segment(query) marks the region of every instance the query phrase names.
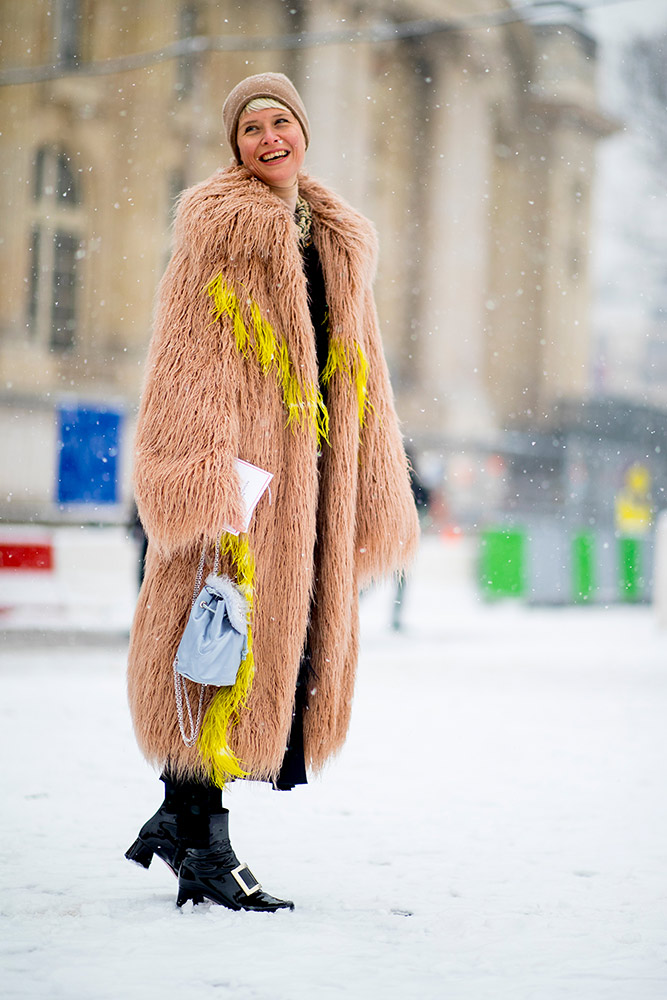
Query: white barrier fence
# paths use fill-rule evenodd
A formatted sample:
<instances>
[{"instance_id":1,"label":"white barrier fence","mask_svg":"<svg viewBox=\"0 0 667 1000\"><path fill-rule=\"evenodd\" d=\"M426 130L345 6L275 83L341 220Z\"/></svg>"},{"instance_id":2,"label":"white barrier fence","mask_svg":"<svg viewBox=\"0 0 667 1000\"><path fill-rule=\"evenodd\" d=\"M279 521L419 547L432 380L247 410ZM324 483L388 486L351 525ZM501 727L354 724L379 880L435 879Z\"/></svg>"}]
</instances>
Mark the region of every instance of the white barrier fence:
<instances>
[{"instance_id":1,"label":"white barrier fence","mask_svg":"<svg viewBox=\"0 0 667 1000\"><path fill-rule=\"evenodd\" d=\"M129 629L138 590L138 547L124 526L98 527L42 527L15 525L0 528L0 628L102 628L117 632Z\"/></svg>"}]
</instances>

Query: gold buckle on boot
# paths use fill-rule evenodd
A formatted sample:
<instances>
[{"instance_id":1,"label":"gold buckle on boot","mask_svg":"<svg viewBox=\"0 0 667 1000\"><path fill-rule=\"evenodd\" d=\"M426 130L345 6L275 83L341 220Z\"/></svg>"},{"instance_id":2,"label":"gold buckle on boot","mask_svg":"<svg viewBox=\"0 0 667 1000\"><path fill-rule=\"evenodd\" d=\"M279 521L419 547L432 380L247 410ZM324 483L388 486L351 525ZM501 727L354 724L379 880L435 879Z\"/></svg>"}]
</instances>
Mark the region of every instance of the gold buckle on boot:
<instances>
[{"instance_id":1,"label":"gold buckle on boot","mask_svg":"<svg viewBox=\"0 0 667 1000\"><path fill-rule=\"evenodd\" d=\"M252 873L246 863L239 865L230 872L231 875L246 895L250 896L262 889L261 885Z\"/></svg>"}]
</instances>

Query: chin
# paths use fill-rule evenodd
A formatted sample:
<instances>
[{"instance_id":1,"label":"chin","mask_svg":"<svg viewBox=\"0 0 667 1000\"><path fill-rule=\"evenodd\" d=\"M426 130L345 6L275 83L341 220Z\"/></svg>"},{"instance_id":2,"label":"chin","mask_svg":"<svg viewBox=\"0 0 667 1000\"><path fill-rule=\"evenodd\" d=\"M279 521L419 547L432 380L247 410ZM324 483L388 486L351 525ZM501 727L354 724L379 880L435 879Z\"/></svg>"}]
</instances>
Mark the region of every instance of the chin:
<instances>
[{"instance_id":1,"label":"chin","mask_svg":"<svg viewBox=\"0 0 667 1000\"><path fill-rule=\"evenodd\" d=\"M268 174L264 171L261 176L261 179L270 186L281 187L281 188L293 186L297 180L297 175L292 173L288 175L284 174Z\"/></svg>"}]
</instances>

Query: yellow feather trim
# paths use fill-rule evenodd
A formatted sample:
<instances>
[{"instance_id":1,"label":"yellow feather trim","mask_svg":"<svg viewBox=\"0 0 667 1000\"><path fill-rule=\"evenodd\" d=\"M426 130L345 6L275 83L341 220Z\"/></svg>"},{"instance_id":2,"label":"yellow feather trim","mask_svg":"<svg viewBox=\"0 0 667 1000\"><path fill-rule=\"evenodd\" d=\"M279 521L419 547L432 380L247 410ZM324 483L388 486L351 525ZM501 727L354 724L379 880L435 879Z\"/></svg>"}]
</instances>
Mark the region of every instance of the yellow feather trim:
<instances>
[{"instance_id":1,"label":"yellow feather trim","mask_svg":"<svg viewBox=\"0 0 667 1000\"><path fill-rule=\"evenodd\" d=\"M253 352L263 374L267 375L274 369L281 389L287 416L286 426L307 426L315 436L319 447L323 441L329 442L329 416L321 393L316 384L310 383L303 388L299 381L284 338L276 333L271 325L262 315L257 303L248 298L253 334L252 341L243 320L238 298L234 290L227 285L219 273L206 287L207 294L213 299L213 320L218 320L225 314L232 322L237 350L247 358Z\"/></svg>"},{"instance_id":2,"label":"yellow feather trim","mask_svg":"<svg viewBox=\"0 0 667 1000\"><path fill-rule=\"evenodd\" d=\"M253 321L255 340L255 350L262 372L266 375L275 363L277 350L277 341L271 324L262 317L258 304L252 301L250 309Z\"/></svg>"},{"instance_id":3,"label":"yellow feather trim","mask_svg":"<svg viewBox=\"0 0 667 1000\"><path fill-rule=\"evenodd\" d=\"M367 388L369 364L361 346L355 340L352 352L339 338L330 338L327 362L321 376L323 384L328 385L334 375L338 373L346 377L350 384L354 383L357 397L358 416L360 428L364 426L367 408L373 409L367 394Z\"/></svg>"},{"instance_id":4,"label":"yellow feather trim","mask_svg":"<svg viewBox=\"0 0 667 1000\"><path fill-rule=\"evenodd\" d=\"M245 356L248 357L249 337L240 310L237 296L226 284L220 274L207 285L207 293L213 299L214 305L213 315L215 320L221 319L222 315L227 315L232 322L237 349Z\"/></svg>"},{"instance_id":5,"label":"yellow feather trim","mask_svg":"<svg viewBox=\"0 0 667 1000\"><path fill-rule=\"evenodd\" d=\"M340 373L346 376L350 382L352 378L352 373L349 361L347 347L337 338L330 338L327 361L324 369L321 375L321 380L324 385L328 385L335 374Z\"/></svg>"},{"instance_id":6,"label":"yellow feather trim","mask_svg":"<svg viewBox=\"0 0 667 1000\"><path fill-rule=\"evenodd\" d=\"M215 321L226 315L232 322L237 350L247 358L253 352L263 374L268 375L274 368L280 386L287 415L286 426L307 426L314 433L319 448L325 442L330 445L329 434L330 420L328 411L318 387L311 382L303 388L298 379L284 338L276 334L272 326L262 315L257 303L248 298L253 334L252 341L245 325L236 293L227 285L219 273L207 286L207 293L213 300L213 313ZM322 385L328 386L335 374L341 374L355 386L359 424L364 427L367 411L374 408L368 398L367 389L369 364L361 346L355 341L350 349L340 339L332 337L329 342L327 361L321 375Z\"/></svg>"},{"instance_id":7,"label":"yellow feather trim","mask_svg":"<svg viewBox=\"0 0 667 1000\"><path fill-rule=\"evenodd\" d=\"M229 746L229 731L239 722L239 711L247 706L247 700L251 690L254 673L254 663L252 633L252 621L248 620L247 653L240 666L235 685L219 688L205 715L198 741L198 749L214 783L222 788L230 778L245 778L248 774ZM235 536L230 533L224 533L220 542L221 555L230 556L238 584L246 596L252 618L255 561L246 535Z\"/></svg>"},{"instance_id":8,"label":"yellow feather trim","mask_svg":"<svg viewBox=\"0 0 667 1000\"><path fill-rule=\"evenodd\" d=\"M355 342L357 354L357 361L354 378L356 386L358 409L358 415L360 427L364 426L366 411L367 407L373 408L367 397L367 389L369 366L367 359L360 345Z\"/></svg>"}]
</instances>

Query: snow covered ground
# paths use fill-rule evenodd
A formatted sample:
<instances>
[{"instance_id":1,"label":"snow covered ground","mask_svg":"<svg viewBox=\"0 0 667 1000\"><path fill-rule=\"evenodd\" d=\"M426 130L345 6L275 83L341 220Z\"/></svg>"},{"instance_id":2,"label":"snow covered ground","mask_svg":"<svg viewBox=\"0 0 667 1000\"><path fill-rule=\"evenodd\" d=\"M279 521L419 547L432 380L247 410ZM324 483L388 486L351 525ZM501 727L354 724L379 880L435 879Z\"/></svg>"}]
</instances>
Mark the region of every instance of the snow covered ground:
<instances>
[{"instance_id":1,"label":"snow covered ground","mask_svg":"<svg viewBox=\"0 0 667 1000\"><path fill-rule=\"evenodd\" d=\"M321 779L291 793L275 793L264 785L238 783L227 795L235 848L271 892L295 899L295 913L236 914L212 905L176 909L174 878L157 859L147 873L122 858L141 824L160 802L160 786L134 746L124 690L125 642L72 641L69 632L29 644L16 633L0 650L2 770L3 888L0 904L1 995L9 1000L147 1000L191 996L201 1000L319 1000L378 997L390 1000L666 1000L667 983L667 633L658 631L648 607L533 610L515 605L481 606L455 567L460 549L432 539L425 545L406 599L404 632L389 630L391 588L364 597L362 656L352 726L344 751Z\"/></svg>"}]
</instances>

